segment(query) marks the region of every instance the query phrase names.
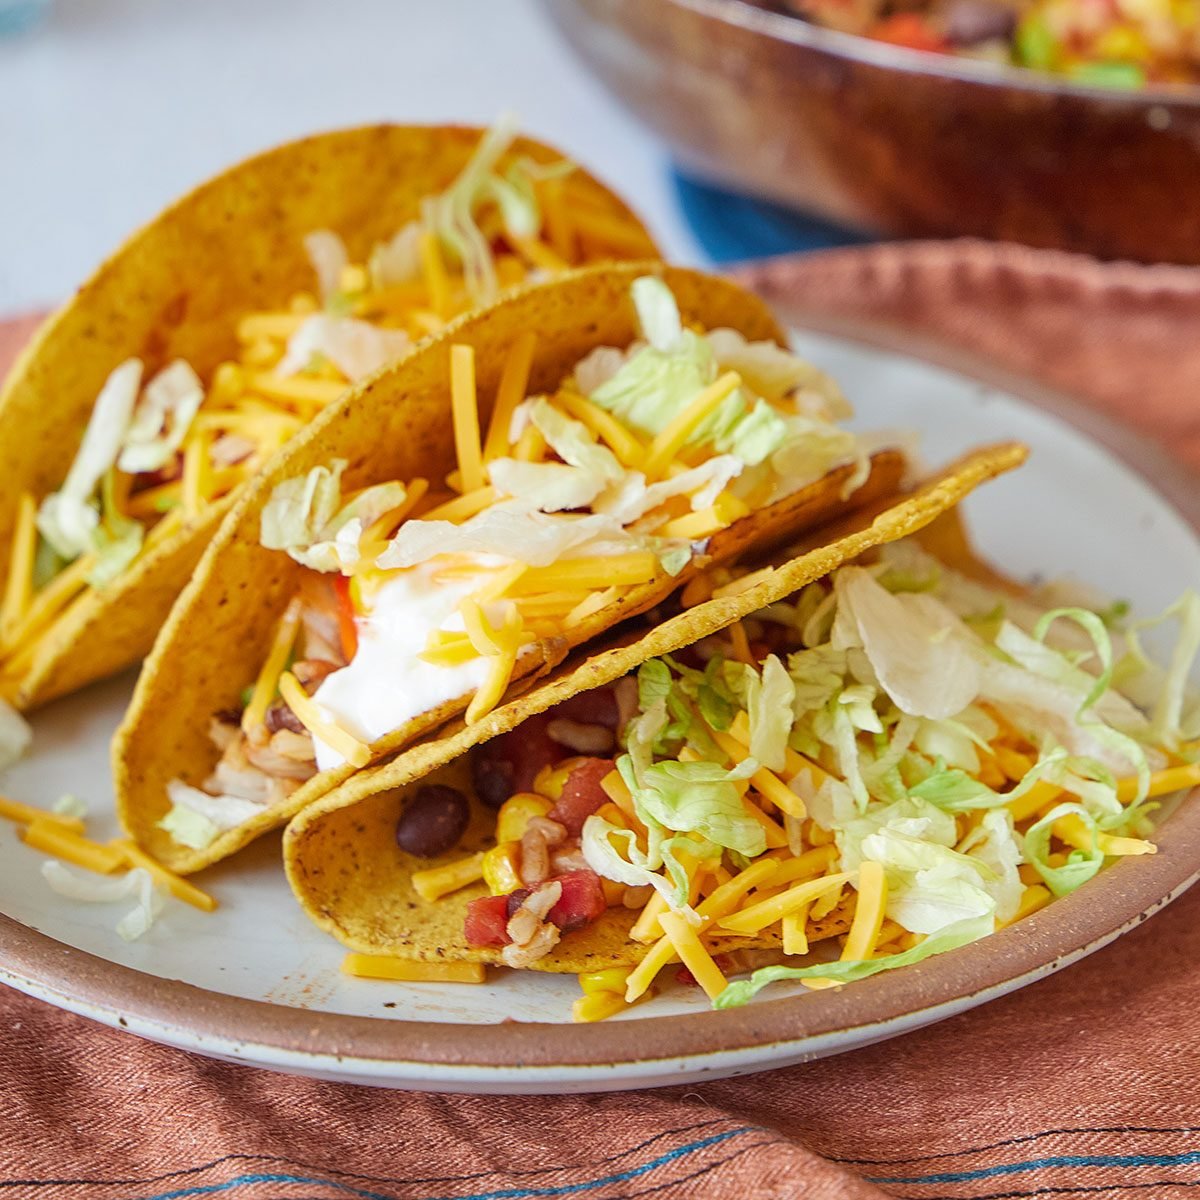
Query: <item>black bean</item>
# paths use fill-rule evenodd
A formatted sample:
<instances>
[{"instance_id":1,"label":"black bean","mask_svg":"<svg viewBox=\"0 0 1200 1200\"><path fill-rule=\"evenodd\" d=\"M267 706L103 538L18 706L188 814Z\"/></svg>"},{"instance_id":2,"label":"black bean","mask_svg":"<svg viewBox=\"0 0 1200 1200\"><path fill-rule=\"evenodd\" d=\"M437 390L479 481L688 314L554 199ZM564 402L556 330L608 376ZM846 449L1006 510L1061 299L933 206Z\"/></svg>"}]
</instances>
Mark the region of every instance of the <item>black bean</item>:
<instances>
[{"instance_id":1,"label":"black bean","mask_svg":"<svg viewBox=\"0 0 1200 1200\"><path fill-rule=\"evenodd\" d=\"M481 746L472 750L470 757L472 779L476 795L481 803L491 809L497 809L516 792L514 763L489 752L489 746Z\"/></svg>"},{"instance_id":2,"label":"black bean","mask_svg":"<svg viewBox=\"0 0 1200 1200\"><path fill-rule=\"evenodd\" d=\"M443 785L427 785L420 788L413 799L405 807L396 825L396 840L401 849L410 854L420 857L435 857L453 848L464 834L469 822L469 809L466 797L458 789Z\"/></svg>"},{"instance_id":3,"label":"black bean","mask_svg":"<svg viewBox=\"0 0 1200 1200\"><path fill-rule=\"evenodd\" d=\"M265 727L271 734L285 729L295 733L305 733L305 728L288 705L281 699L276 699L268 706L264 718Z\"/></svg>"},{"instance_id":4,"label":"black bean","mask_svg":"<svg viewBox=\"0 0 1200 1200\"><path fill-rule=\"evenodd\" d=\"M510 920L516 913L524 902L532 893L534 889L527 887L522 887L508 894L506 908L506 915Z\"/></svg>"}]
</instances>

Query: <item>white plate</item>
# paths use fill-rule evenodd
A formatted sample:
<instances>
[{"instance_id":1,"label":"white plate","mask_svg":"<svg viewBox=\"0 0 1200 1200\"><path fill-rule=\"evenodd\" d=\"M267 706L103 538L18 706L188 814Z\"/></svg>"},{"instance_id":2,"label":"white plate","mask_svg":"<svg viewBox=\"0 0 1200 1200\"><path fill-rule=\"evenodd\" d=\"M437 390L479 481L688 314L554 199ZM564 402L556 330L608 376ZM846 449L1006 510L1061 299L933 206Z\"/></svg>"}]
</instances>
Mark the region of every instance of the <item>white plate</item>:
<instances>
[{"instance_id":1,"label":"white plate","mask_svg":"<svg viewBox=\"0 0 1200 1200\"><path fill-rule=\"evenodd\" d=\"M0 912L48 938L145 975L103 972L104 986L91 984L94 962L78 956L78 987L45 964L46 942L37 954L3 955L0 979L54 1003L177 1046L266 1066L344 1080L444 1090L563 1091L644 1086L756 1069L848 1049L948 1015L1064 965L1064 955L981 989L969 989L889 1020L781 1042L761 1034L755 1043L666 1059L631 1055L616 1063L600 1058L601 1027L578 1028L579 1045L598 1047L591 1060L554 1065L408 1060L400 1046L394 1054L359 1054L346 1035L367 1026L324 1022L325 1034L298 1040L285 1010L465 1026L494 1025L507 1017L546 1022L568 1022L576 980L502 972L484 986L391 984L347 978L337 971L343 949L311 927L295 905L279 868L278 837L272 837L199 879L221 902L210 916L174 902L146 938L126 945L112 931L122 906L76 905L58 898L39 877L41 856L22 846L15 826L0 820ZM925 458L934 465L984 441L1019 438L1034 449L1029 466L982 489L967 502L968 523L983 553L1018 577L1073 575L1132 603L1138 613L1156 612L1200 578L1200 538L1174 507L1116 457L1069 424L1013 396L941 368L825 334L797 333L797 349L834 374L857 407L861 428L921 428ZM90 806L89 830L101 839L118 834L111 808L107 744L131 689L132 676L94 687L35 716L35 752L2 780L6 795L47 806L66 791L82 796ZM676 988L636 1012L641 1028L707 1008L697 990ZM221 997L262 1002L274 1008L221 1003L212 995L175 990L173 1004L146 1007L137 996L155 991L146 976L185 982ZM294 1033L277 1038L247 1031L270 1027L273 1010ZM797 996L796 1005L818 1004L821 993ZM1096 947L1096 938L1073 947L1074 957ZM1183 871L1171 891L1191 881ZM0 947L13 934L0 926Z\"/></svg>"}]
</instances>

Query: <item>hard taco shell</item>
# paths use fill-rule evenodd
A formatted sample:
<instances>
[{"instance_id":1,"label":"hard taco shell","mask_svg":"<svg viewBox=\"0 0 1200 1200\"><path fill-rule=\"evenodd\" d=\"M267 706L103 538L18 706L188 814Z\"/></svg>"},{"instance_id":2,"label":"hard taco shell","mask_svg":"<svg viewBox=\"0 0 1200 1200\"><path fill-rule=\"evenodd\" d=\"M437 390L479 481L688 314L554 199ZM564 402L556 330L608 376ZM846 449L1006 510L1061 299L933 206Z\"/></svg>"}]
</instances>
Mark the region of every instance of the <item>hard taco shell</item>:
<instances>
[{"instance_id":1,"label":"hard taco shell","mask_svg":"<svg viewBox=\"0 0 1200 1200\"><path fill-rule=\"evenodd\" d=\"M466 316L325 411L289 444L250 486L213 541L160 635L114 743L113 762L119 815L132 836L173 870L188 873L226 856L268 828L282 823L354 772L350 766L320 773L287 798L238 828L225 832L203 851L188 850L157 826L169 808L165 785L176 777L199 787L218 759L207 732L214 713L239 706L240 693L257 671L256 648L266 648L273 628L303 570L285 555L259 545L259 516L276 483L341 457L349 462L342 485L351 490L386 479L441 478L455 467L452 423L448 412L450 344L459 343L474 347L481 420L486 423L507 349L520 330L535 329L539 338L529 392L554 388L596 345L626 346L637 336L629 288L636 277L657 270L673 290L685 321L738 330L746 339L784 339L763 302L727 280L660 264L591 267L517 292L486 311ZM896 492L905 466L899 453L885 451L874 457L870 476L848 501L844 493L852 468L839 468L779 503L749 515L709 541L709 559L725 560L780 544L850 508ZM700 567L695 563L673 579L663 574L572 628L570 635L539 643L540 658L518 664L518 672L547 671L572 648L660 602ZM372 745L376 759L393 753L466 709L469 695L429 711Z\"/></svg>"},{"instance_id":2,"label":"hard taco shell","mask_svg":"<svg viewBox=\"0 0 1200 1200\"><path fill-rule=\"evenodd\" d=\"M520 725L523 721L580 692L616 681L650 658L673 653L786 596L868 550L927 528L981 483L1019 465L1027 455L1024 446L1007 443L979 451L958 462L907 497L869 506L810 536L798 555L788 558L742 593L700 604L660 624L632 642L592 654L468 727L462 727L416 745L382 766L364 771L301 813L287 828L283 847L288 878L304 910L316 924L354 951L424 960L501 962L499 950L468 947L462 931L468 902L487 893L483 884L472 885L430 905L412 887L413 872L451 862L494 842L495 815L474 800L472 824L460 846L437 859L416 859L397 846L394 829L406 794L425 782L449 783L472 795L466 757L471 747ZM614 907L591 926L569 934L532 969L573 973L638 962L648 949L627 936L638 913ZM951 519L938 532L961 558L967 556L960 528ZM762 938L730 943L728 949L764 944ZM830 925L828 935L842 931Z\"/></svg>"},{"instance_id":3,"label":"hard taco shell","mask_svg":"<svg viewBox=\"0 0 1200 1200\"><path fill-rule=\"evenodd\" d=\"M302 239L315 229L329 228L342 236L355 262L417 215L422 198L443 190L466 164L484 131L470 127L380 125L330 132L292 142L236 165L183 197L126 241L37 332L0 389L0 548L11 542L21 493L40 499L60 486L76 453L97 395L112 369L132 355L143 358L147 377L179 356L207 382L217 364L237 356L236 323L251 311L283 307L294 293L313 287L313 273ZM236 492L142 554L130 569L104 589L84 593L15 678L0 680L0 693L27 710L117 671L142 658L221 520L234 504ZM633 228L634 242L605 257L651 257L656 249L623 202L581 169L572 178L572 188L590 204ZM564 157L550 146L522 137L508 153L548 163ZM0 550L0 594L8 567L8 552Z\"/></svg>"}]
</instances>

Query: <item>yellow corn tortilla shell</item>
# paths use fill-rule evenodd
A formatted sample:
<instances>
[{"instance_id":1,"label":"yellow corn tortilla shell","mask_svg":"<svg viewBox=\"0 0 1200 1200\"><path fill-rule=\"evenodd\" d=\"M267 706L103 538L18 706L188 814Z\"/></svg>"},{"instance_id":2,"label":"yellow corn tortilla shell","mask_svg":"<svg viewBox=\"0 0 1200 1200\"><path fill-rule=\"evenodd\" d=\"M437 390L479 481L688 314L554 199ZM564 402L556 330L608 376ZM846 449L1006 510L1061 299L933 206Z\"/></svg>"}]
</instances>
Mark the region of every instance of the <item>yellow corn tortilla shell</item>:
<instances>
[{"instance_id":1,"label":"yellow corn tortilla shell","mask_svg":"<svg viewBox=\"0 0 1200 1200\"><path fill-rule=\"evenodd\" d=\"M254 679L273 627L304 570L285 555L259 545L259 515L276 484L340 457L348 461L342 484L347 491L386 479L441 478L456 466L452 422L448 409L450 343L473 346L482 423L487 422L507 349L520 330L537 329L538 343L530 384L531 395L557 387L589 351L599 345L626 346L637 336L629 286L650 270L661 274L674 293L685 321L736 329L750 340L785 340L766 305L734 283L694 271L647 263L587 268L516 292L489 309L461 318L323 413L265 468L219 531L160 634L114 742L113 762L118 812L130 835L171 869L186 874L225 857L268 829L283 823L355 771L349 766L319 773L287 798L198 851L181 846L157 825L169 809L165 785L175 777L200 787L219 757L207 733L214 712L239 707L240 692ZM884 451L874 457L870 476L848 501L844 494L852 468L842 467L776 504L754 513L710 539L706 561L722 561L764 551L828 520L853 504L871 502L898 489L905 464L900 453ZM517 667L518 691L522 676L551 669L574 647L655 606L701 568L698 560L674 578L664 575L634 589L555 639L544 640ZM470 695L450 701L407 723L371 746L376 759L392 754L466 709Z\"/></svg>"},{"instance_id":2,"label":"yellow corn tortilla shell","mask_svg":"<svg viewBox=\"0 0 1200 1200\"><path fill-rule=\"evenodd\" d=\"M207 383L217 364L237 356L237 319L252 311L283 307L295 292L312 289L315 280L302 241L314 229L329 228L343 236L353 261L362 261L372 247L418 215L421 199L444 189L467 163L484 130L469 127L379 125L321 134L281 146L233 167L182 198L129 239L39 331L12 369L0 393L0 594L3 589L20 494L29 490L38 501L61 485L79 445L96 398L109 373L130 355L143 358L147 378L176 357L185 358ZM237 493L207 507L197 519L147 552L113 583L76 600L66 619L17 676L0 679L0 693L27 710L122 669L142 658ZM579 170L571 186L594 207L640 229L630 210L598 181ZM531 139L517 139L508 155L549 163L565 156ZM642 247L626 247L613 258L654 257L656 250L647 233Z\"/></svg>"},{"instance_id":3,"label":"yellow corn tortilla shell","mask_svg":"<svg viewBox=\"0 0 1200 1200\"><path fill-rule=\"evenodd\" d=\"M456 860L481 845L494 828L494 815L478 806L464 846L436 860L419 860L404 854L395 843L395 825L405 793L432 778L470 791L465 759L469 749L580 692L616 681L650 658L673 653L786 596L869 550L927 528L979 484L1022 463L1026 448L1009 443L975 452L908 496L879 511L866 510L840 520L836 535L822 545L785 560L744 592L696 606L658 625L632 643L593 654L473 725L417 744L387 764L362 772L307 809L288 826L283 846L288 879L304 910L317 925L355 951L429 960L500 962L499 951L468 947L462 933L467 902L487 891L480 883L429 905L416 894L410 881L413 870ZM637 962L647 950L627 937L636 914L613 908L591 926L568 934L534 969L575 972ZM763 939L747 939L746 945L764 945Z\"/></svg>"}]
</instances>

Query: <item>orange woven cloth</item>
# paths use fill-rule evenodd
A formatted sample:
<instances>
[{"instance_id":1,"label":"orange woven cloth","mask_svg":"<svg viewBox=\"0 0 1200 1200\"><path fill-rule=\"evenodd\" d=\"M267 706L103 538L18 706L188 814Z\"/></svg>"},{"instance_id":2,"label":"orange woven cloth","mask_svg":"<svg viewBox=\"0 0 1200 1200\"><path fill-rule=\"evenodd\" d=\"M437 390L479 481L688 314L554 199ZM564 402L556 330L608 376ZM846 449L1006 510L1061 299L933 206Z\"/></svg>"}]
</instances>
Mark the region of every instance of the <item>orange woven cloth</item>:
<instances>
[{"instance_id":1,"label":"orange woven cloth","mask_svg":"<svg viewBox=\"0 0 1200 1200\"><path fill-rule=\"evenodd\" d=\"M499 1200L800 1197L845 1200L1200 1195L1200 975L1200 893L1197 889L1104 951L1023 991L920 1032L840 1057L763 1075L674 1089L585 1097L472 1097L396 1093L318 1082L218 1063L137 1040L0 989L0 1200L183 1200L186 1196L254 1200ZM773 298L810 311L884 319L986 353L1136 421L1194 464L1200 459L1200 272L1101 265L1050 254L968 243L878 247L777 262L750 273ZM7 351L29 330L9 330Z\"/></svg>"}]
</instances>

